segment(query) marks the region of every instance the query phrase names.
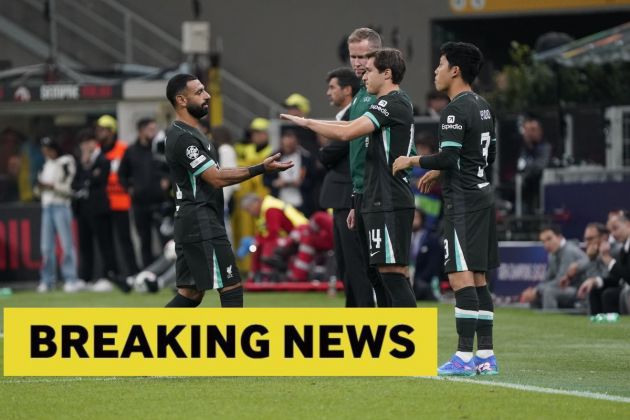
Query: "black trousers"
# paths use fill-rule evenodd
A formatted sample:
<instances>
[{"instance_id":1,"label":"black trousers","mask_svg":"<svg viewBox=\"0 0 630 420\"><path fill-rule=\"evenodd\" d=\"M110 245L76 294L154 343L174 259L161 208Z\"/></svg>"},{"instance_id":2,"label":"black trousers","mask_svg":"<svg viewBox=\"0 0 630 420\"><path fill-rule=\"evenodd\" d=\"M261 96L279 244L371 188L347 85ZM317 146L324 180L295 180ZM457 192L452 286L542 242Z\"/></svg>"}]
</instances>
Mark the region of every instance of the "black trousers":
<instances>
[{"instance_id":1,"label":"black trousers","mask_svg":"<svg viewBox=\"0 0 630 420\"><path fill-rule=\"evenodd\" d=\"M116 234L116 244L122 255L123 261L126 267L125 275L135 274L139 271L138 268L131 238L129 215L129 211L112 211L111 214L114 230Z\"/></svg>"},{"instance_id":2,"label":"black trousers","mask_svg":"<svg viewBox=\"0 0 630 420\"><path fill-rule=\"evenodd\" d=\"M372 286L368 278L367 271L367 263L361 250L360 232L357 230L350 230L347 226L347 218L349 213L349 209L341 209L339 210L334 210L333 216L334 224L334 249L337 266L338 277L343 280L344 284L346 300L346 307L374 307L374 299Z\"/></svg>"},{"instance_id":3,"label":"black trousers","mask_svg":"<svg viewBox=\"0 0 630 420\"><path fill-rule=\"evenodd\" d=\"M93 214L82 209L77 216L79 240L79 277L87 281L93 280L103 275L107 276L118 272L113 243L113 237L111 213L99 214ZM95 273L94 246L95 239L97 241L103 273Z\"/></svg>"},{"instance_id":4,"label":"black trousers","mask_svg":"<svg viewBox=\"0 0 630 420\"><path fill-rule=\"evenodd\" d=\"M590 291L589 298L590 314L595 315L599 313L606 313L619 312L619 304L621 289L620 287L605 287L600 289L594 288Z\"/></svg>"},{"instance_id":5,"label":"black trousers","mask_svg":"<svg viewBox=\"0 0 630 420\"><path fill-rule=\"evenodd\" d=\"M140 241L141 246L142 268L147 267L155 260L155 256L152 251L152 229L155 228L160 238L160 242L164 245L164 239L159 232L159 205L145 204L135 204L133 207L135 225Z\"/></svg>"}]
</instances>

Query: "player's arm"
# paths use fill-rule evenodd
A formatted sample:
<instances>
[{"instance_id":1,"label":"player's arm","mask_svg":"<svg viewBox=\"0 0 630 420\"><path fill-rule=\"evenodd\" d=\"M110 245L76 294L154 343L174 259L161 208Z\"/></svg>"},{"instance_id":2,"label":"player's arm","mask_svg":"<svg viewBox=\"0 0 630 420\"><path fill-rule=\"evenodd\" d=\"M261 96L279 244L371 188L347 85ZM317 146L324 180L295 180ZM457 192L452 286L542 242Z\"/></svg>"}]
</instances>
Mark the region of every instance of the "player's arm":
<instances>
[{"instance_id":1,"label":"player's arm","mask_svg":"<svg viewBox=\"0 0 630 420\"><path fill-rule=\"evenodd\" d=\"M410 157L402 156L396 159L393 165L393 173L415 166L421 167L426 169L443 171L457 168L457 163L459 159L467 124L466 116L466 112L460 109L456 106L450 106L444 110L441 116L440 123L439 139L440 139L439 152L431 155Z\"/></svg>"},{"instance_id":2,"label":"player's arm","mask_svg":"<svg viewBox=\"0 0 630 420\"><path fill-rule=\"evenodd\" d=\"M374 131L374 126L368 117L363 116L349 122L345 121L329 121L309 119L286 114L281 114L281 118L288 120L299 126L311 129L313 131L330 139L334 139L344 141L349 141L359 137L367 135Z\"/></svg>"},{"instance_id":3,"label":"player's arm","mask_svg":"<svg viewBox=\"0 0 630 420\"><path fill-rule=\"evenodd\" d=\"M287 170L293 166L293 162L279 162L280 152L267 158L260 164L248 167L230 168L220 168L215 164L211 164L200 173L201 179L215 188L221 188L240 183L246 180L265 173Z\"/></svg>"},{"instance_id":4,"label":"player's arm","mask_svg":"<svg viewBox=\"0 0 630 420\"><path fill-rule=\"evenodd\" d=\"M396 174L398 171L405 170L413 166L415 166L427 169L440 171L453 169L457 167L457 162L460 156L460 147L455 147L449 146L443 148L441 151L435 154L422 156L400 156L394 161L393 168L393 174Z\"/></svg>"}]
</instances>

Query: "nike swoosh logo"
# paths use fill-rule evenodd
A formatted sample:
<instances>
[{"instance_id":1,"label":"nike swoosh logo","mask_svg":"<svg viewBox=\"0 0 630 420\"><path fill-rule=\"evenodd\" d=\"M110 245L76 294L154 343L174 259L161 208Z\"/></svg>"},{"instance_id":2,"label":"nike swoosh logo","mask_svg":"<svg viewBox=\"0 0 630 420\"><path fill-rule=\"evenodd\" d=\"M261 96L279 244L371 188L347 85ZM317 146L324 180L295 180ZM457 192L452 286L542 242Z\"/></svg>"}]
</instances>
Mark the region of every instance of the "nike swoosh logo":
<instances>
[{"instance_id":1,"label":"nike swoosh logo","mask_svg":"<svg viewBox=\"0 0 630 420\"><path fill-rule=\"evenodd\" d=\"M371 257L379 253L381 251L377 251L373 253L370 253L370 257Z\"/></svg>"}]
</instances>

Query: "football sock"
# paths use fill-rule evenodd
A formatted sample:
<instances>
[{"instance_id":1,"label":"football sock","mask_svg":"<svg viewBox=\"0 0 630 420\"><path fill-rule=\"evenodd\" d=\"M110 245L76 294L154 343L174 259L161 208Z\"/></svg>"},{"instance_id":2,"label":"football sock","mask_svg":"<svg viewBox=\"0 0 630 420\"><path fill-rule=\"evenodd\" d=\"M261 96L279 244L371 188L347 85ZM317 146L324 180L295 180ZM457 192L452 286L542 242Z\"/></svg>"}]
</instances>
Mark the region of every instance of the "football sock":
<instances>
[{"instance_id":1,"label":"football sock","mask_svg":"<svg viewBox=\"0 0 630 420\"><path fill-rule=\"evenodd\" d=\"M385 286L381 275L376 268L370 267L368 269L368 277L373 287L376 299L376 303L377 307L392 307L392 299L389 291Z\"/></svg>"},{"instance_id":2,"label":"football sock","mask_svg":"<svg viewBox=\"0 0 630 420\"><path fill-rule=\"evenodd\" d=\"M458 351L454 354L465 362L469 362L473 357L473 353L471 352L464 352Z\"/></svg>"},{"instance_id":3,"label":"football sock","mask_svg":"<svg viewBox=\"0 0 630 420\"><path fill-rule=\"evenodd\" d=\"M172 298L172 300L167 303L165 307L184 307L182 308L190 307L188 308L196 307L202 302L200 301L192 300L178 293Z\"/></svg>"},{"instance_id":4,"label":"football sock","mask_svg":"<svg viewBox=\"0 0 630 420\"><path fill-rule=\"evenodd\" d=\"M485 359L494 355L494 354L493 350L479 350L475 353L477 357Z\"/></svg>"},{"instance_id":5,"label":"football sock","mask_svg":"<svg viewBox=\"0 0 630 420\"><path fill-rule=\"evenodd\" d=\"M493 310L494 310L492 297L486 284L480 287L476 287L476 291L479 303L479 312L476 330L477 338L477 344L478 350L493 350L493 319L494 315Z\"/></svg>"},{"instance_id":6,"label":"football sock","mask_svg":"<svg viewBox=\"0 0 630 420\"><path fill-rule=\"evenodd\" d=\"M455 306L456 328L459 338L457 350L460 352L470 353L472 354L477 321L479 308L479 303L476 291L472 285L455 291L456 308Z\"/></svg>"},{"instance_id":7,"label":"football sock","mask_svg":"<svg viewBox=\"0 0 630 420\"><path fill-rule=\"evenodd\" d=\"M382 279L391 296L391 307L417 307L415 297L408 280L403 274L390 272L386 273L380 273Z\"/></svg>"},{"instance_id":8,"label":"football sock","mask_svg":"<svg viewBox=\"0 0 630 420\"><path fill-rule=\"evenodd\" d=\"M224 292L220 292L219 295L220 295L221 307L243 307L243 290L242 285L238 287L234 288Z\"/></svg>"}]
</instances>

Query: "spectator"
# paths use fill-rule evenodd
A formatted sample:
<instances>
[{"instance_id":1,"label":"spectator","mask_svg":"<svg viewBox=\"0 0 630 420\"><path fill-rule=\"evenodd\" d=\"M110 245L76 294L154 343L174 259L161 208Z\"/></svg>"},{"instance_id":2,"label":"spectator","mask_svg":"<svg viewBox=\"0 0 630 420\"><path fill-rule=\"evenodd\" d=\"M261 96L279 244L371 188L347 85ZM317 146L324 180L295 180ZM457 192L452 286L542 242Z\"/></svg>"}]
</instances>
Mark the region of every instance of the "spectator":
<instances>
[{"instance_id":1,"label":"spectator","mask_svg":"<svg viewBox=\"0 0 630 420\"><path fill-rule=\"evenodd\" d=\"M540 239L549 255L547 269L544 281L534 288L528 288L521 294L521 301L530 303L534 307L545 309L556 309L561 307L568 308L573 306L576 301L579 283L562 281L572 263L585 264L588 260L586 254L575 244L566 240L557 226L550 226L541 228Z\"/></svg>"},{"instance_id":2,"label":"spectator","mask_svg":"<svg viewBox=\"0 0 630 420\"><path fill-rule=\"evenodd\" d=\"M153 143L158 131L157 124L153 118L141 118L137 123L138 136L136 142L126 149L120 163L118 174L120 183L126 190L131 198L134 220L140 241L142 261L144 267L148 266L155 258L152 249L152 230L156 231L162 245L166 242L160 233L159 227L162 219L161 207L166 199L170 186L167 163L153 152Z\"/></svg>"},{"instance_id":3,"label":"spectator","mask_svg":"<svg viewBox=\"0 0 630 420\"><path fill-rule=\"evenodd\" d=\"M295 165L291 168L283 172L269 173L264 175L264 183L271 190L271 194L286 203L290 204L298 209L308 217L315 211L315 207L314 198L311 193L315 182L314 170L315 172L314 164L311 154L299 145L298 138L295 132L291 131L286 131L282 136L280 149L281 157L278 161L292 161Z\"/></svg>"},{"instance_id":4,"label":"spectator","mask_svg":"<svg viewBox=\"0 0 630 420\"><path fill-rule=\"evenodd\" d=\"M222 167L229 168L234 168L238 166L237 159L237 155L233 143L232 135L229 129L224 126L219 126L211 128L211 137L214 144L217 148L220 162L219 163ZM224 201L227 207L235 191L237 191L241 184L235 184L223 188Z\"/></svg>"},{"instance_id":5,"label":"spectator","mask_svg":"<svg viewBox=\"0 0 630 420\"><path fill-rule=\"evenodd\" d=\"M96 137L106 158L110 161L110 170L107 187L107 191L109 199L112 218L112 223L125 264L127 274L136 273L138 270L134 249L131 241L130 228L129 212L131 205L131 198L120 182L118 173L121 161L128 146L121 140L116 138L117 124L116 119L109 115L103 115L96 121Z\"/></svg>"},{"instance_id":6,"label":"spectator","mask_svg":"<svg viewBox=\"0 0 630 420\"><path fill-rule=\"evenodd\" d=\"M439 119L441 111L450 103L450 99L448 95L443 92L436 91L432 91L427 94L426 99L426 110L424 115L429 116L433 118Z\"/></svg>"},{"instance_id":7,"label":"spectator","mask_svg":"<svg viewBox=\"0 0 630 420\"><path fill-rule=\"evenodd\" d=\"M61 272L65 282L63 290L67 292L75 292L84 288L85 284L77 279L76 252L73 241L71 204L72 190L71 185L76 172L75 162L72 156L63 154L59 145L49 137L44 137L41 141L42 153L45 157L45 164L38 178L38 188L41 193L42 212L41 235L41 243L42 263L40 284L37 289L38 292L47 292L53 289L57 280L56 253L56 236L59 236L63 254Z\"/></svg>"},{"instance_id":8,"label":"spectator","mask_svg":"<svg viewBox=\"0 0 630 420\"><path fill-rule=\"evenodd\" d=\"M281 135L282 137L286 131L291 131L296 135L299 141L299 145L308 151L311 155L315 156L319 150L319 144L317 135L310 130L294 125L283 125ZM286 108L286 113L300 117L307 117L310 113L310 101L302 95L298 93L294 93L285 99L283 104Z\"/></svg>"},{"instance_id":9,"label":"spectator","mask_svg":"<svg viewBox=\"0 0 630 420\"><path fill-rule=\"evenodd\" d=\"M439 283L444 276L443 265L444 257L443 252L443 248L438 237L430 230L424 227L424 213L416 208L412 228L411 249L410 254L411 264L414 268L413 281L413 288L416 300L424 300L435 301L438 297L434 295L433 286L435 282Z\"/></svg>"},{"instance_id":10,"label":"spectator","mask_svg":"<svg viewBox=\"0 0 630 420\"><path fill-rule=\"evenodd\" d=\"M285 99L284 104L286 108L286 113L292 115L303 117L307 117L310 112L310 102L307 98L302 95L298 93L294 93Z\"/></svg>"},{"instance_id":11,"label":"spectator","mask_svg":"<svg viewBox=\"0 0 630 420\"><path fill-rule=\"evenodd\" d=\"M611 234L617 242L622 243L618 258L614 258L611 254L611 247L609 241L602 241L599 248L600 256L603 262L607 267L610 273L605 277L592 277L583 283L578 292L579 297L589 295L589 299L594 289L603 289L601 303L602 303L601 312L605 313L616 312L620 312L620 294L623 283L630 284L630 215L625 211L619 213L615 219L611 222ZM600 308L595 307L593 312Z\"/></svg>"},{"instance_id":12,"label":"spectator","mask_svg":"<svg viewBox=\"0 0 630 420\"><path fill-rule=\"evenodd\" d=\"M0 188L0 202L3 203L17 202L20 198L18 178L20 170L21 161L20 156L16 155L8 157L7 164L7 169L6 176L4 176ZM1 173L0 177L2 177Z\"/></svg>"},{"instance_id":13,"label":"spectator","mask_svg":"<svg viewBox=\"0 0 630 420\"><path fill-rule=\"evenodd\" d=\"M99 277L100 273L95 273L94 254L94 239L97 243L105 275L113 281L116 277L118 272L113 243L113 235L111 213L108 196L106 191L110 169L110 163L105 157L100 148L94 132L90 129L85 129L78 133L79 148L80 152L77 174L73 183L76 198L75 205L75 211L78 223L79 243L79 276L88 283ZM91 286L93 291L107 291L112 289L111 283L103 278Z\"/></svg>"},{"instance_id":14,"label":"spectator","mask_svg":"<svg viewBox=\"0 0 630 420\"><path fill-rule=\"evenodd\" d=\"M539 119L532 116L527 116L523 121L520 128L523 138L523 142L517 165L517 170L522 178L522 186L523 210L525 214L534 214L540 209L540 185L543 171L549 164L551 156L551 145L545 141L543 128Z\"/></svg>"},{"instance_id":15,"label":"spectator","mask_svg":"<svg viewBox=\"0 0 630 420\"><path fill-rule=\"evenodd\" d=\"M211 137L213 142L217 148L219 157L219 163L221 167L230 168L234 168L238 166L237 159L237 155L233 143L232 135L227 127L223 126L218 126L211 129ZM224 214L226 231L229 239L233 244L233 235L231 225L229 222L229 218L235 205L232 200L233 195L241 186L241 184L234 184L223 188L224 202Z\"/></svg>"}]
</instances>

